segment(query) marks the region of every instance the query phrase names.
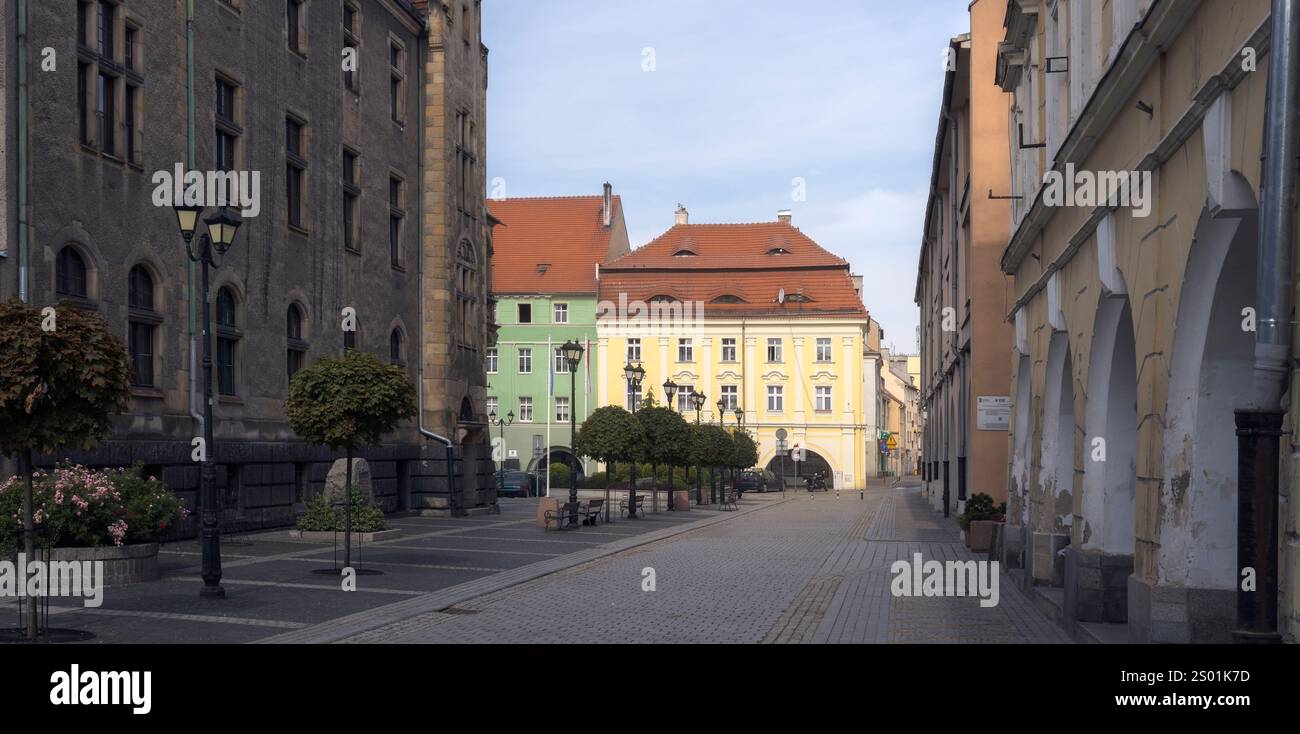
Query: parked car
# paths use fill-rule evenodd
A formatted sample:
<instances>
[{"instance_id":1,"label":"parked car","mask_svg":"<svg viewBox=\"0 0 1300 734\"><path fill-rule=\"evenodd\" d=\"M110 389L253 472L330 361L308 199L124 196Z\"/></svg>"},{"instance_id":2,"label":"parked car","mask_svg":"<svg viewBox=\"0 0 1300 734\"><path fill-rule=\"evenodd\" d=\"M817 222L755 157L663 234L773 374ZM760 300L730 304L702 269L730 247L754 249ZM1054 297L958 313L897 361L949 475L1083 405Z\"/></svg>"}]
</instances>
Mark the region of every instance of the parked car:
<instances>
[{"instance_id":1,"label":"parked car","mask_svg":"<svg viewBox=\"0 0 1300 734\"><path fill-rule=\"evenodd\" d=\"M782 489L780 477L770 470L749 470L741 473L737 486L739 493L750 492L778 492Z\"/></svg>"},{"instance_id":2,"label":"parked car","mask_svg":"<svg viewBox=\"0 0 1300 734\"><path fill-rule=\"evenodd\" d=\"M531 497L538 496L538 487L536 479L532 474L521 471L506 471L500 481L497 495L507 497Z\"/></svg>"}]
</instances>

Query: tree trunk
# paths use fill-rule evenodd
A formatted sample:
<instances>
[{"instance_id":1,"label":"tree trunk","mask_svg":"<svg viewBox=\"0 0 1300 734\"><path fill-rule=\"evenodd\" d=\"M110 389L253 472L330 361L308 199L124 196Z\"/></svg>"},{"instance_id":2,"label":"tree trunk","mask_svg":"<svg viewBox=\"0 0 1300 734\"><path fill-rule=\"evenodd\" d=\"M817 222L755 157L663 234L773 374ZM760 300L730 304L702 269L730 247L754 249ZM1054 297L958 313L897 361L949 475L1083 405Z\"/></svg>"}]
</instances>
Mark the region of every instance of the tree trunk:
<instances>
[{"instance_id":1,"label":"tree trunk","mask_svg":"<svg viewBox=\"0 0 1300 734\"><path fill-rule=\"evenodd\" d=\"M351 501L352 487L351 483L353 460L353 449L348 447L346 455L345 504L345 549L344 568L351 568L350 558L352 523L352 516Z\"/></svg>"},{"instance_id":2,"label":"tree trunk","mask_svg":"<svg viewBox=\"0 0 1300 734\"><path fill-rule=\"evenodd\" d=\"M34 470L33 454L31 449L24 449L21 458L25 479L22 511L24 532L23 547L27 563L31 563L35 557L34 500L33 476ZM38 605L36 597L27 596L25 602L25 633L28 641L35 642L38 636L38 620L37 615ZM25 567L21 576L21 583L26 584L28 578Z\"/></svg>"}]
</instances>

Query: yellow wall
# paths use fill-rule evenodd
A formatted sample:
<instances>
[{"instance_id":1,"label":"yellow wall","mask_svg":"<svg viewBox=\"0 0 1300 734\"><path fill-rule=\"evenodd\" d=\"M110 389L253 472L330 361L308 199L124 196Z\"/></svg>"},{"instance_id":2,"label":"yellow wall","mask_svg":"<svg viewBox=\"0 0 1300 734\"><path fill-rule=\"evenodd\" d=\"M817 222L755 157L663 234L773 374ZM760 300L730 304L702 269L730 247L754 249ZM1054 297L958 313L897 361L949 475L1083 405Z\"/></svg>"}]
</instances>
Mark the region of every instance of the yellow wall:
<instances>
[{"instance_id":1,"label":"yellow wall","mask_svg":"<svg viewBox=\"0 0 1300 734\"><path fill-rule=\"evenodd\" d=\"M775 430L785 428L789 434L788 442L820 454L830 465L838 486L858 486L865 475L865 428L861 361L866 319L708 321L671 332L645 329L639 334L597 324L600 373L598 381L598 404L627 406L624 375L629 337L641 338L641 365L647 372L640 392L652 386L657 400L663 402L662 384L670 377L676 384L693 386L708 397L700 420L717 422L717 403L723 386L736 386L738 403L745 409L745 425L759 442L759 466L765 466L775 455ZM767 388L770 384L782 386L783 411L768 411ZM815 387L831 387L830 411L816 410ZM678 360L678 338L692 339L692 361L684 362ZM781 362L767 362L768 338L781 340ZM723 361L723 338L736 339L736 361ZM830 360L817 361L817 339L829 339ZM725 415L726 425L735 425L734 414ZM686 414L693 421L694 410Z\"/></svg>"}]
</instances>

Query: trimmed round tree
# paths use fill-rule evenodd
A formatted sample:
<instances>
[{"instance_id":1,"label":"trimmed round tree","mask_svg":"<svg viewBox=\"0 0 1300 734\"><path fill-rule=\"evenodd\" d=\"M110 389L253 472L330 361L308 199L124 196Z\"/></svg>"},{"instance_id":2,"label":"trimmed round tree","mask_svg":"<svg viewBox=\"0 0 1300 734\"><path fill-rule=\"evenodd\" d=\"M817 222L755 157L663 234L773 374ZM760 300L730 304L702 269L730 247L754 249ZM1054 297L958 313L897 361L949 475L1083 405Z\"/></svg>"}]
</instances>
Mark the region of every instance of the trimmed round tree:
<instances>
[{"instance_id":1,"label":"trimmed round tree","mask_svg":"<svg viewBox=\"0 0 1300 734\"><path fill-rule=\"evenodd\" d=\"M322 358L309 367L296 372L290 382L285 414L293 431L306 442L346 451L345 503L345 568L350 566L352 503L352 469L354 453L361 447L379 445L384 434L392 432L402 420L414 417L417 413L415 388L402 367L385 363L371 353L351 349L343 358Z\"/></svg>"},{"instance_id":2,"label":"trimmed round tree","mask_svg":"<svg viewBox=\"0 0 1300 734\"><path fill-rule=\"evenodd\" d=\"M758 457L757 446L752 436L744 428L733 431L731 437L733 444L733 450L731 454L731 463L733 471L733 483L739 472L751 468L757 463Z\"/></svg>"},{"instance_id":3,"label":"trimmed round tree","mask_svg":"<svg viewBox=\"0 0 1300 734\"><path fill-rule=\"evenodd\" d=\"M637 418L620 406L603 406L593 411L583 421L575 438L574 452L605 464L607 477L611 476L615 462L636 461L644 452L645 432ZM607 479L605 490L605 504L608 513L609 501L609 483Z\"/></svg>"},{"instance_id":4,"label":"trimmed round tree","mask_svg":"<svg viewBox=\"0 0 1300 734\"><path fill-rule=\"evenodd\" d=\"M691 444L691 427L679 413L667 407L652 406L640 408L636 417L643 427L645 432L646 457L655 468L660 464L666 464L669 470L668 507L673 508L672 468L676 465L684 464L689 460Z\"/></svg>"},{"instance_id":5,"label":"trimmed round tree","mask_svg":"<svg viewBox=\"0 0 1300 734\"><path fill-rule=\"evenodd\" d=\"M111 417L127 409L129 394L129 362L126 350L99 312L83 310L63 301L49 311L12 299L0 304L0 452L16 456L25 479L22 515L25 555L34 558L33 485L33 453L53 454L65 449L90 449L112 433ZM29 640L37 639L36 598L28 598L26 633Z\"/></svg>"},{"instance_id":6,"label":"trimmed round tree","mask_svg":"<svg viewBox=\"0 0 1300 734\"><path fill-rule=\"evenodd\" d=\"M722 427L715 424L701 424L699 428L699 444L697 448L699 458L702 463L710 468L710 488L711 502L716 503L717 499L716 490L715 468L729 464L731 455L734 450L734 443L728 431Z\"/></svg>"}]
</instances>

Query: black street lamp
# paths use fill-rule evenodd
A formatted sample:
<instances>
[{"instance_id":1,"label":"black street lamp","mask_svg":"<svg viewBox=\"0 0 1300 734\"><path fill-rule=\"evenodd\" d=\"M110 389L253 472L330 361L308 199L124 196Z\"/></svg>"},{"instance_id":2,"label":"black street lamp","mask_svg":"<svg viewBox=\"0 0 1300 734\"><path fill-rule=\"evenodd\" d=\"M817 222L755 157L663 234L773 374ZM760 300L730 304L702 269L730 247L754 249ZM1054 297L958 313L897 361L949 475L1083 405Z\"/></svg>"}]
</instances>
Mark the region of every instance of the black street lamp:
<instances>
[{"instance_id":1,"label":"black street lamp","mask_svg":"<svg viewBox=\"0 0 1300 734\"><path fill-rule=\"evenodd\" d=\"M568 340L560 349L571 377L570 403L569 407L571 431L570 452L570 488L569 503L577 503L577 476L576 441L576 373L584 352L584 348L574 340ZM576 522L576 515L570 520Z\"/></svg>"},{"instance_id":2,"label":"black street lamp","mask_svg":"<svg viewBox=\"0 0 1300 734\"><path fill-rule=\"evenodd\" d=\"M220 533L218 519L214 434L210 311L209 304L209 268L220 268L225 254L232 244L241 222L239 215L223 207L203 220L209 231L200 234L196 242L195 235L202 207L179 205L174 208L189 259L202 266L201 292L202 298L202 361L204 396L204 447L200 478L201 544L201 574L204 584L200 592L202 597L224 598L224 590L221 585Z\"/></svg>"},{"instance_id":3,"label":"black street lamp","mask_svg":"<svg viewBox=\"0 0 1300 734\"><path fill-rule=\"evenodd\" d=\"M728 403L724 398L720 398L715 404L718 410L719 425L725 428L725 416ZM711 481L710 485L711 493L711 504L717 503L718 499L718 482L715 481L715 474L714 469L711 465L710 470Z\"/></svg>"},{"instance_id":4,"label":"black street lamp","mask_svg":"<svg viewBox=\"0 0 1300 734\"><path fill-rule=\"evenodd\" d=\"M640 387L646 371L638 364L634 366L629 363L625 365L624 374L629 386L629 392L631 396L631 405L633 416L637 413L640 402ZM628 518L636 518L636 456L631 459L628 507Z\"/></svg>"},{"instance_id":5,"label":"black street lamp","mask_svg":"<svg viewBox=\"0 0 1300 734\"><path fill-rule=\"evenodd\" d=\"M671 411L673 408L673 400L680 387L669 378L663 385L667 406ZM673 464L668 463L668 486L667 507L670 512L674 510Z\"/></svg>"},{"instance_id":6,"label":"black street lamp","mask_svg":"<svg viewBox=\"0 0 1300 734\"><path fill-rule=\"evenodd\" d=\"M690 395L691 404L694 408L696 413L696 426L700 425L702 408L707 399L704 393L697 391L692 388ZM697 492L696 496L697 500L697 504L702 503L702 479L701 468L697 455L696 469L697 487L696 485Z\"/></svg>"},{"instance_id":7,"label":"black street lamp","mask_svg":"<svg viewBox=\"0 0 1300 734\"><path fill-rule=\"evenodd\" d=\"M499 418L495 410L489 413L489 422L494 425L498 426L500 430L502 458L500 464L498 472L498 493L504 488L504 472L505 454L504 427L513 423L514 417L513 411L509 411L507 415L503 418Z\"/></svg>"}]
</instances>

